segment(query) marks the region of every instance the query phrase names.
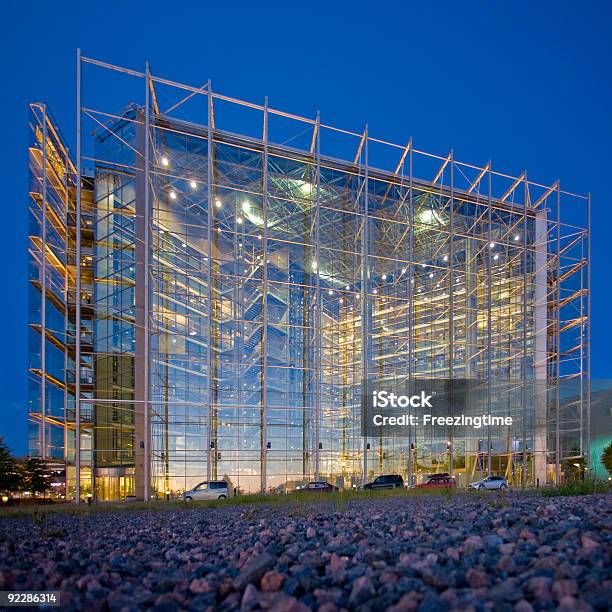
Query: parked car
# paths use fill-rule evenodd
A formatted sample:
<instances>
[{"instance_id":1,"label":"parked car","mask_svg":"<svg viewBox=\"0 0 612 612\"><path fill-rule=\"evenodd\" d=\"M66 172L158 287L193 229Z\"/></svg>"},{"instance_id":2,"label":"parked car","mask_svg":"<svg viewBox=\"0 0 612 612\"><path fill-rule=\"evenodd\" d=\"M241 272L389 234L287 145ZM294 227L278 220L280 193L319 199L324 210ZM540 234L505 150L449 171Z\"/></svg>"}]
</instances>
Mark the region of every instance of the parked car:
<instances>
[{"instance_id":1,"label":"parked car","mask_svg":"<svg viewBox=\"0 0 612 612\"><path fill-rule=\"evenodd\" d=\"M503 490L507 489L508 485L507 481L505 478L497 476L490 476L478 481L471 483L468 487L469 489L484 490Z\"/></svg>"},{"instance_id":2,"label":"parked car","mask_svg":"<svg viewBox=\"0 0 612 612\"><path fill-rule=\"evenodd\" d=\"M321 493L326 492L336 492L339 490L338 487L327 482L323 481L315 481L296 488L292 493L313 492Z\"/></svg>"},{"instance_id":3,"label":"parked car","mask_svg":"<svg viewBox=\"0 0 612 612\"><path fill-rule=\"evenodd\" d=\"M192 489L183 493L181 497L186 501L201 500L223 499L227 499L229 495L227 482L223 481L206 481L199 484Z\"/></svg>"},{"instance_id":4,"label":"parked car","mask_svg":"<svg viewBox=\"0 0 612 612\"><path fill-rule=\"evenodd\" d=\"M391 475L382 475L376 478L373 482L363 485L363 489L369 490L378 489L387 489L404 488L404 482L402 476L393 474Z\"/></svg>"},{"instance_id":5,"label":"parked car","mask_svg":"<svg viewBox=\"0 0 612 612\"><path fill-rule=\"evenodd\" d=\"M424 483L421 483L414 486L415 489L444 488L456 488L456 480L447 473L439 473L437 474L430 475Z\"/></svg>"}]
</instances>

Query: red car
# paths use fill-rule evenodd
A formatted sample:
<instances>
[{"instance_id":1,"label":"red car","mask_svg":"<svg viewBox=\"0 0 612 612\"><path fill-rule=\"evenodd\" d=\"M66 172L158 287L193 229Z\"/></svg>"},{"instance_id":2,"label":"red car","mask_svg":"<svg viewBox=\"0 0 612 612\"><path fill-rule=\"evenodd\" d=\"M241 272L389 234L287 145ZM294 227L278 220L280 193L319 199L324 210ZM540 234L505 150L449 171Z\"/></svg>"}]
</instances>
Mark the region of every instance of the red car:
<instances>
[{"instance_id":1,"label":"red car","mask_svg":"<svg viewBox=\"0 0 612 612\"><path fill-rule=\"evenodd\" d=\"M449 473L441 473L439 474L433 474L428 477L426 482L419 484L414 486L415 489L432 488L456 488L456 483L455 479L451 477Z\"/></svg>"}]
</instances>

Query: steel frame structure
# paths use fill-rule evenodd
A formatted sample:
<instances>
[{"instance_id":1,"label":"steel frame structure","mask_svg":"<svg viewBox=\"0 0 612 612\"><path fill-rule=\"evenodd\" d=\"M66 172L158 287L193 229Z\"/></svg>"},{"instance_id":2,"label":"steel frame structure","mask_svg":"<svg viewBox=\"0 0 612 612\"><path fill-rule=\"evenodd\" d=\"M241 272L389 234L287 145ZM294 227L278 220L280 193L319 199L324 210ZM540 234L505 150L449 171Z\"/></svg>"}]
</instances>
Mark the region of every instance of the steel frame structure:
<instances>
[{"instance_id":1,"label":"steel frame structure","mask_svg":"<svg viewBox=\"0 0 612 612\"><path fill-rule=\"evenodd\" d=\"M353 484L385 469L405 469L410 483L428 468L445 465L466 475L503 470L517 482L560 481L563 461L588 454L590 418L590 198L529 180L525 171L516 177L484 167L457 161L453 152L440 156L376 138L324 124L319 117L303 118L263 104L248 103L213 91L210 81L198 88L153 75L148 64L142 73L82 56L78 50L76 161L63 154L67 186L63 200L67 228L73 214L75 235L66 241L65 251L78 265L63 267L65 302L73 285L74 307L65 306L66 330L75 329L73 341L64 343L66 377L63 417L65 461L75 469L68 485L78 501L86 491L105 497L93 480L111 478L134 479L119 494L144 497L176 490L203 476L199 467L189 476L172 472L178 434L169 434L170 423L183 423L185 433L193 430L197 457L205 456L206 478L220 478L225 452L238 467L229 476L240 479L241 463L258 465L245 487L266 490L303 478L340 477ZM441 452L423 431L410 431L407 442L366 439L357 433L359 389L368 377L396 381L421 376L484 379L490 408L498 410L499 398L494 399L494 380L514 381L522 412L519 431L502 454L494 448L500 434L487 429L486 440L455 441L450 431ZM42 387L29 408L41 457L47 456L46 364L47 240L49 188L46 108L41 142L31 145L31 160L42 151L31 190L31 260L38 263L31 278L40 285L40 325L31 318L32 333L40 335L40 368L30 367L31 379ZM102 111L84 99L83 68L139 84L142 102L125 110ZM297 464L292 428L300 432L301 469L276 470L281 463ZM233 447L224 446L224 433L234 427L243 432L259 422L258 434L238 433ZM237 133L227 130L242 112L255 118ZM185 380L185 397L170 397L180 387L178 371ZM117 327L135 345L116 344ZM253 387L255 399L235 390L237 384ZM301 385L301 400L287 400L296 384ZM102 446L112 439L118 448L105 456ZM544 396L533 388L534 381L544 381ZM277 435L279 422L286 428L284 443ZM76 441L73 453L67 439L72 430ZM82 436L92 436L92 453ZM83 146L87 127L94 134ZM172 354L172 341L184 347ZM229 402L232 389L241 401ZM238 448L246 439L253 448ZM430 457L448 455L436 463Z\"/></svg>"}]
</instances>

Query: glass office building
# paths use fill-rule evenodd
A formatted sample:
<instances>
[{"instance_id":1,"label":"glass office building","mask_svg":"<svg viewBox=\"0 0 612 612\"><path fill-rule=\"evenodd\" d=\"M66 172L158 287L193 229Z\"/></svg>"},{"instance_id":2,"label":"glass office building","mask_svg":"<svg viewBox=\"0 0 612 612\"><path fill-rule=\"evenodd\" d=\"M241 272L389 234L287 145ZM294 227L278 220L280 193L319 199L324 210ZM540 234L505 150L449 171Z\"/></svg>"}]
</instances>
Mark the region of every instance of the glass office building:
<instances>
[{"instance_id":1,"label":"glass office building","mask_svg":"<svg viewBox=\"0 0 612 612\"><path fill-rule=\"evenodd\" d=\"M398 473L413 484L433 472L452 472L462 485L489 473L506 476L513 485L560 480L564 461L588 455L589 415L589 198L564 191L559 184L545 185L495 171L491 163L479 166L419 151L410 140L401 145L326 125L319 117L301 118L263 104L246 103L213 91L210 84L194 88L143 72L116 67L78 55L78 131L72 159L44 104L31 105L30 190L30 453L67 462L67 496L92 494L99 499L174 495L204 480L226 478L242 491L285 491L317 478L350 488L383 473ZM419 379L467 379L488 389L469 410L513 417L513 426L460 431L416 426L403 436L364 436L361 428L362 392L366 379L391 387Z\"/></svg>"}]
</instances>

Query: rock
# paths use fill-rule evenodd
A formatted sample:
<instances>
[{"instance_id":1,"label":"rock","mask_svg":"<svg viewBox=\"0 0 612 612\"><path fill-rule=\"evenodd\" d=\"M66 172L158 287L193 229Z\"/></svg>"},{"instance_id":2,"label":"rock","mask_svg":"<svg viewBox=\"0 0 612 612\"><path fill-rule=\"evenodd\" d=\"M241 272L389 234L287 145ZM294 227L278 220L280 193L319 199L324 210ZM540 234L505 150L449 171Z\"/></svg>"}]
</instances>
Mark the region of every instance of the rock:
<instances>
[{"instance_id":1,"label":"rock","mask_svg":"<svg viewBox=\"0 0 612 612\"><path fill-rule=\"evenodd\" d=\"M270 612L311 612L311 608L303 603L298 601L295 597L285 597L276 603L270 608Z\"/></svg>"},{"instance_id":2,"label":"rock","mask_svg":"<svg viewBox=\"0 0 612 612\"><path fill-rule=\"evenodd\" d=\"M276 562L276 558L267 553L262 553L252 558L244 564L239 575L234 580L234 586L236 590L242 590L247 584L258 582L264 574L274 566Z\"/></svg>"},{"instance_id":3,"label":"rock","mask_svg":"<svg viewBox=\"0 0 612 612\"><path fill-rule=\"evenodd\" d=\"M346 567L347 563L346 559L341 557L334 552L331 556L329 564L330 571L334 574L344 571Z\"/></svg>"},{"instance_id":4,"label":"rock","mask_svg":"<svg viewBox=\"0 0 612 612\"><path fill-rule=\"evenodd\" d=\"M387 612L415 612L418 607L418 600L415 598L414 593L409 593L402 596L398 603L388 609Z\"/></svg>"},{"instance_id":5,"label":"rock","mask_svg":"<svg viewBox=\"0 0 612 612\"><path fill-rule=\"evenodd\" d=\"M467 571L466 578L470 587L475 589L483 587L487 585L487 575L482 571L471 568Z\"/></svg>"},{"instance_id":6,"label":"rock","mask_svg":"<svg viewBox=\"0 0 612 612\"><path fill-rule=\"evenodd\" d=\"M250 610L258 606L260 599L260 593L253 585L249 583L246 587L243 594L241 601L241 610Z\"/></svg>"},{"instance_id":7,"label":"rock","mask_svg":"<svg viewBox=\"0 0 612 612\"><path fill-rule=\"evenodd\" d=\"M599 547L599 543L590 537L584 534L581 538L581 544L582 548L587 549L591 549Z\"/></svg>"},{"instance_id":8,"label":"rock","mask_svg":"<svg viewBox=\"0 0 612 612\"><path fill-rule=\"evenodd\" d=\"M195 594L208 593L215 590L214 588L208 580L199 578L201 579L194 579L190 582L189 587L189 591Z\"/></svg>"},{"instance_id":9,"label":"rock","mask_svg":"<svg viewBox=\"0 0 612 612\"><path fill-rule=\"evenodd\" d=\"M310 527L309 526L306 532L306 539L310 540L316 536L316 531L314 528Z\"/></svg>"},{"instance_id":10,"label":"rock","mask_svg":"<svg viewBox=\"0 0 612 612\"><path fill-rule=\"evenodd\" d=\"M533 599L541 605L546 604L551 601L550 587L551 579L542 577L537 577L537 576L529 579L525 588L526 591L532 595Z\"/></svg>"},{"instance_id":11,"label":"rock","mask_svg":"<svg viewBox=\"0 0 612 612\"><path fill-rule=\"evenodd\" d=\"M553 584L551 590L554 598L558 603L562 599L567 596L573 596L577 594L578 590L576 581L571 579L564 579L562 580L555 580Z\"/></svg>"},{"instance_id":12,"label":"rock","mask_svg":"<svg viewBox=\"0 0 612 612\"><path fill-rule=\"evenodd\" d=\"M284 576L274 569L265 573L261 579L261 583L260 585L262 590L270 592L279 591L281 588L284 580Z\"/></svg>"},{"instance_id":13,"label":"rock","mask_svg":"<svg viewBox=\"0 0 612 612\"><path fill-rule=\"evenodd\" d=\"M467 549L478 549L483 548L483 541L481 537L477 535L472 535L467 538L464 542L464 547Z\"/></svg>"},{"instance_id":14,"label":"rock","mask_svg":"<svg viewBox=\"0 0 612 612\"><path fill-rule=\"evenodd\" d=\"M522 598L514 607L514 611L517 612L534 612L534 610L531 604L527 601L523 599Z\"/></svg>"},{"instance_id":15,"label":"rock","mask_svg":"<svg viewBox=\"0 0 612 612\"><path fill-rule=\"evenodd\" d=\"M349 606L355 606L363 603L375 595L375 591L374 586L371 580L368 576L361 576L354 581L348 601Z\"/></svg>"}]
</instances>

